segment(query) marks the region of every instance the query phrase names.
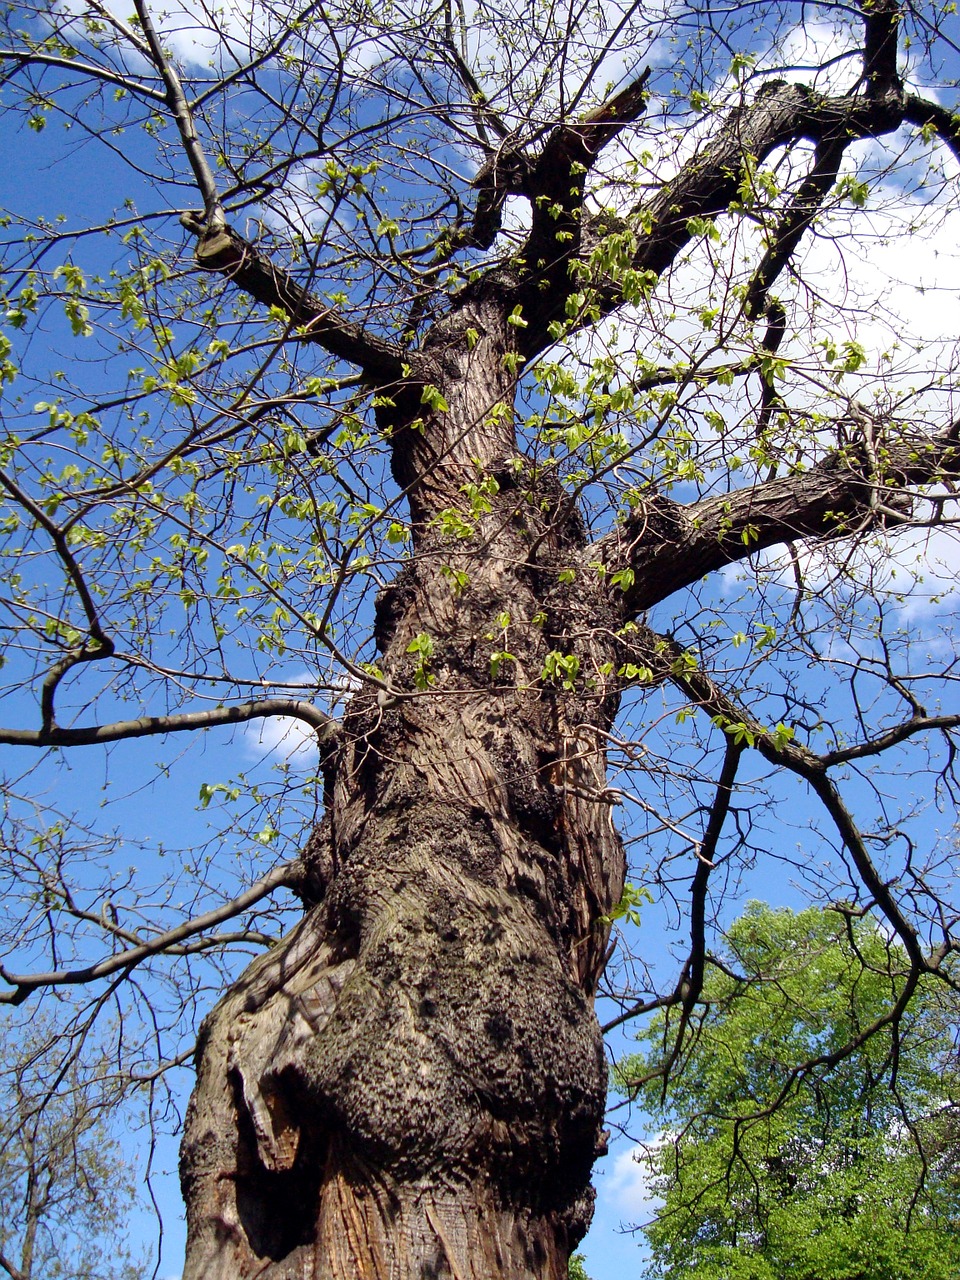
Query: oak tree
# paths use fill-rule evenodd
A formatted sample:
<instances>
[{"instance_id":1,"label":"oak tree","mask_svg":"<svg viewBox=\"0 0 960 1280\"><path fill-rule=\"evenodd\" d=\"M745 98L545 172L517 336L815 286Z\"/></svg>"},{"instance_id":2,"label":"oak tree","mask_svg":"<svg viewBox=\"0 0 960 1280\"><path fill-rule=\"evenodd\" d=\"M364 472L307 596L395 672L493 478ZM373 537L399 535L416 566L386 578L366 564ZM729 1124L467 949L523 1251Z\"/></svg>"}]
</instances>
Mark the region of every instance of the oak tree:
<instances>
[{"instance_id":1,"label":"oak tree","mask_svg":"<svg viewBox=\"0 0 960 1280\"><path fill-rule=\"evenodd\" d=\"M883 917L908 962L873 1030L897 1025L922 977L950 982L955 935L948 844L909 824L921 802L952 803L955 666L942 632L935 561L951 532L958 453L952 334L919 340L871 269L895 235L902 279L951 216L960 141L955 105L956 15L941 4L554 4L251 0L218 7L30 0L4 11L0 56L7 127L22 126L5 237L3 529L9 899L24 910L7 932L3 998L14 1005L75 989L74 1019L113 1005L157 1052L152 1078L189 1051L171 1028L205 1009L182 1148L188 1277L560 1277L590 1221L592 1164L602 1149L606 1070L595 1002L601 984L615 1004L606 1025L669 1007L677 1065L700 1007L716 912L757 858L781 859L822 896ZM298 722L319 743L319 768L305 801L301 782L282 772L277 787L199 777L201 806L229 815L232 833L162 864L45 791L53 765L93 752L142 766L135 739L158 738L159 765L172 771L182 742L273 719ZM673 975L614 958L610 929L629 937L643 890L683 920L688 944ZM883 762L924 779L918 796L879 781ZM270 903L294 895L298 918L280 937ZM935 290L953 280L949 251L918 282ZM28 755L36 759L40 808L27 809ZM809 822L802 855L788 828ZM932 590L907 572L918 557Z\"/></svg>"}]
</instances>

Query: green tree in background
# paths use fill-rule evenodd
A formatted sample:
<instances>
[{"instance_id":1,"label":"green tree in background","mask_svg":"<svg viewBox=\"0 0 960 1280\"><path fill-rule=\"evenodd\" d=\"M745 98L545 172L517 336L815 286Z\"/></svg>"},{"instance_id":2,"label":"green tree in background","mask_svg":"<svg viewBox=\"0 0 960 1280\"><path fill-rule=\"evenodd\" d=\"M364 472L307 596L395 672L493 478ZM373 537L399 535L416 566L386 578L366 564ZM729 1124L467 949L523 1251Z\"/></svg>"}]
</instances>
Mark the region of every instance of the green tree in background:
<instances>
[{"instance_id":1,"label":"green tree in background","mask_svg":"<svg viewBox=\"0 0 960 1280\"><path fill-rule=\"evenodd\" d=\"M579 1253L571 1256L568 1266L568 1274L569 1280L591 1280L585 1269L585 1262L584 1255Z\"/></svg>"},{"instance_id":2,"label":"green tree in background","mask_svg":"<svg viewBox=\"0 0 960 1280\"><path fill-rule=\"evenodd\" d=\"M0 1042L0 1273L12 1280L135 1280L144 1273L126 1246L126 1228L137 1199L136 1171L124 1157L116 1136L115 1122L120 1093L116 1074L104 1056L96 1056L89 1045L81 1066L77 1046L58 1034L49 1019L42 1018L29 1024L5 1024Z\"/></svg>"},{"instance_id":3,"label":"green tree in background","mask_svg":"<svg viewBox=\"0 0 960 1280\"><path fill-rule=\"evenodd\" d=\"M653 1187L664 1204L645 1231L653 1250L647 1274L701 1280L902 1280L948 1280L960 1273L960 1188L947 1150L959 1093L951 1012L938 988L921 983L893 1038L889 1032L865 1038L902 986L906 958L869 922L832 910L810 909L797 914L754 902L727 933L727 955L711 969L704 987L700 1019L681 1068L664 1093L659 1077L638 1088L663 1128L649 1150ZM666 1016L646 1034L647 1051L622 1065L623 1081L638 1081L659 1067L665 1047L674 1042Z\"/></svg>"}]
</instances>

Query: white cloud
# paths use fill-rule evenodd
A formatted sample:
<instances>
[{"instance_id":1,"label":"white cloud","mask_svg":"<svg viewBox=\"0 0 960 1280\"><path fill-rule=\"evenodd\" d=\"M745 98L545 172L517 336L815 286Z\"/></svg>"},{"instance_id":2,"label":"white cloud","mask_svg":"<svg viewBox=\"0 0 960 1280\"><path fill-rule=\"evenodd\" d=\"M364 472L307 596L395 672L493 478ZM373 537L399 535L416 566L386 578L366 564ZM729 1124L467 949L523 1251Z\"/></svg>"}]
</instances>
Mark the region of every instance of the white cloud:
<instances>
[{"instance_id":1,"label":"white cloud","mask_svg":"<svg viewBox=\"0 0 960 1280\"><path fill-rule=\"evenodd\" d=\"M857 42L850 24L807 19L790 30L784 39L766 54L759 67L791 82L808 84L821 92L840 95L851 91L860 75L862 66L859 56Z\"/></svg>"},{"instance_id":2,"label":"white cloud","mask_svg":"<svg viewBox=\"0 0 960 1280\"><path fill-rule=\"evenodd\" d=\"M284 232L293 231L309 239L321 233L322 229L334 220L334 203L328 196L318 194L319 185L326 175L321 161L315 160L291 168L284 177L283 187L273 193L261 203L263 222L274 230ZM341 229L347 229L347 220L342 207L336 220Z\"/></svg>"},{"instance_id":3,"label":"white cloud","mask_svg":"<svg viewBox=\"0 0 960 1280\"><path fill-rule=\"evenodd\" d=\"M272 717L263 720L250 722L243 730L243 744L245 752L250 758L259 760L269 758L279 762L286 761L294 765L306 767L316 762L318 751L316 734L312 727L304 721L291 717Z\"/></svg>"},{"instance_id":4,"label":"white cloud","mask_svg":"<svg viewBox=\"0 0 960 1280\"><path fill-rule=\"evenodd\" d=\"M822 236L810 241L800 266L804 278L835 311L834 337L855 337L867 351L867 363L854 377L844 377L842 389L862 397L882 390L887 398L910 396L913 411L920 407L941 410L946 408L950 392L943 376L957 365L957 335L960 331L960 298L955 283L960 277L957 246L960 241L960 214L907 198L889 186L879 189L880 207L868 213L833 218L836 239ZM822 331L830 333L830 317L825 315ZM852 309L846 317L839 315L843 308Z\"/></svg>"},{"instance_id":5,"label":"white cloud","mask_svg":"<svg viewBox=\"0 0 960 1280\"><path fill-rule=\"evenodd\" d=\"M189 4L181 0L168 0L160 21L160 28L167 46L182 65L195 68L211 65L227 71L248 61L255 52L276 38L287 15L282 5L274 8L256 4L249 0L221 0L214 6ZM287 11L293 16L293 5Z\"/></svg>"},{"instance_id":6,"label":"white cloud","mask_svg":"<svg viewBox=\"0 0 960 1280\"><path fill-rule=\"evenodd\" d=\"M949 528L907 530L891 538L885 567L889 576L888 589L893 592L910 588L902 610L910 616L935 606L955 608L960 592L960 530Z\"/></svg>"},{"instance_id":7,"label":"white cloud","mask_svg":"<svg viewBox=\"0 0 960 1280\"><path fill-rule=\"evenodd\" d=\"M256 6L249 0L226 0L215 8L204 5L190 6L182 0L171 0L151 15L165 47L183 67L206 67L214 60L227 69L247 60L254 33ZM71 36L82 43L89 38L85 25L86 18L100 12L108 22L112 19L129 28L129 6L101 0L94 6L82 0L61 0L56 9L58 27L63 33L69 27ZM139 54L121 44L121 53L130 66L139 67L144 65Z\"/></svg>"},{"instance_id":8,"label":"white cloud","mask_svg":"<svg viewBox=\"0 0 960 1280\"><path fill-rule=\"evenodd\" d=\"M807 592L823 599L851 597L866 587L889 608L894 608L904 621L926 619L933 623L960 604L960 528L907 528L872 537L853 550L848 542L810 542L797 545L792 553L776 548L760 555L754 568L765 578L792 592L796 587L797 570ZM724 592L739 593L742 583L751 579L754 569L732 563L719 573Z\"/></svg>"},{"instance_id":9,"label":"white cloud","mask_svg":"<svg viewBox=\"0 0 960 1280\"><path fill-rule=\"evenodd\" d=\"M609 1203L628 1220L637 1221L648 1219L663 1202L649 1188L651 1173L648 1156L667 1139L663 1134L646 1145L638 1144L621 1151L615 1156L612 1167L604 1183L605 1196Z\"/></svg>"},{"instance_id":10,"label":"white cloud","mask_svg":"<svg viewBox=\"0 0 960 1280\"><path fill-rule=\"evenodd\" d=\"M604 0L603 4L580 6L574 19L570 10L549 5L540 10L525 0L505 0L496 6L465 0L463 33L457 33L460 50L487 97L509 128L529 133L532 107L537 122L556 119L562 104L572 104L575 113L586 109L610 91L621 88L646 65L665 65L675 60L675 51L660 35L671 28L671 17L683 7L677 0L659 0L639 6L632 0ZM524 102L526 94L532 95L531 104Z\"/></svg>"},{"instance_id":11,"label":"white cloud","mask_svg":"<svg viewBox=\"0 0 960 1280\"><path fill-rule=\"evenodd\" d=\"M383 59L376 32L383 26L371 22L368 28L339 26L336 44L330 37L331 24L326 14L315 5L312 24L303 21L307 6L294 0L273 0L268 5L254 0L167 0L151 14L163 43L180 67L192 73L211 67L222 75L246 64L263 51L283 40L284 57L302 57L312 64L323 58L331 66L341 63L351 76L370 69ZM70 35L81 44L90 38L83 23L91 8L124 24L129 22L129 7L114 0L97 0L95 7L84 0L60 0L56 8L58 28L65 32L63 18L71 28ZM130 67L142 67L141 57L128 48L119 52Z\"/></svg>"}]
</instances>

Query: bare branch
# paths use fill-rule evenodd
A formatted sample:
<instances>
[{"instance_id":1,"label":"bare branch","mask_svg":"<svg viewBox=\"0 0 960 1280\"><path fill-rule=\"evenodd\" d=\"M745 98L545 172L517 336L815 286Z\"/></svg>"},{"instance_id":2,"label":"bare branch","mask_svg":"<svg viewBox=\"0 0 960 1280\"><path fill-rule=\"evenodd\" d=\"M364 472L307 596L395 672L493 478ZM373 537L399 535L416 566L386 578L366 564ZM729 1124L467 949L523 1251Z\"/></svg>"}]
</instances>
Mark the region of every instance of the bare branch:
<instances>
[{"instance_id":1,"label":"bare branch","mask_svg":"<svg viewBox=\"0 0 960 1280\"><path fill-rule=\"evenodd\" d=\"M416 359L396 344L366 331L361 325L348 320L294 280L288 273L265 257L227 224L212 230L196 214L186 214L180 219L184 226L199 238L195 256L202 269L218 274L265 306L285 312L298 340L318 344L337 357L358 366L380 384L399 382L408 376L409 367Z\"/></svg>"},{"instance_id":2,"label":"bare branch","mask_svg":"<svg viewBox=\"0 0 960 1280\"><path fill-rule=\"evenodd\" d=\"M941 730L948 730L960 727L960 715L938 715L932 716L918 715L902 723L866 742L826 753L822 758L825 766L830 767L856 759L879 755L886 750L920 733Z\"/></svg>"},{"instance_id":3,"label":"bare branch","mask_svg":"<svg viewBox=\"0 0 960 1280\"><path fill-rule=\"evenodd\" d=\"M862 0L861 11L864 21L864 78L869 96L873 98L898 97L902 92L902 83L897 70L898 38L901 15L901 0Z\"/></svg>"},{"instance_id":4,"label":"bare branch","mask_svg":"<svg viewBox=\"0 0 960 1280\"><path fill-rule=\"evenodd\" d=\"M167 103L167 96L163 91L144 84L128 76L94 64L34 50L26 51L10 49L0 49L0 62L13 63L17 69L35 65L55 67L112 85L133 95L158 103Z\"/></svg>"},{"instance_id":5,"label":"bare branch","mask_svg":"<svg viewBox=\"0 0 960 1280\"><path fill-rule=\"evenodd\" d=\"M55 699L58 686L68 671L80 664L109 658L115 651L114 641L104 631L94 599L80 566L72 551L66 534L28 494L9 476L0 471L0 484L33 518L49 536L72 584L78 595L87 620L88 636L86 640L70 649L50 668L42 683L40 697L42 727L40 734L53 730L55 726Z\"/></svg>"},{"instance_id":6,"label":"bare branch","mask_svg":"<svg viewBox=\"0 0 960 1280\"><path fill-rule=\"evenodd\" d=\"M226 223L216 182L197 133L194 118L176 70L165 53L144 0L134 0L134 6L153 61L166 87L166 99L173 116L204 204L206 229L211 233L220 231Z\"/></svg>"},{"instance_id":7,"label":"bare branch","mask_svg":"<svg viewBox=\"0 0 960 1280\"><path fill-rule=\"evenodd\" d=\"M180 219L185 227L198 237L196 256L199 267L223 275L264 305L278 308L290 314L292 324L305 331L305 335L339 357L358 365L381 380L392 381L402 378L403 354L399 347L364 332L361 326L345 320L264 257L226 223L221 196L198 133L193 111L174 65L165 52L145 0L133 0L149 56L165 84L165 94L161 96L170 110L205 207L202 216L187 213Z\"/></svg>"},{"instance_id":8,"label":"bare branch","mask_svg":"<svg viewBox=\"0 0 960 1280\"><path fill-rule=\"evenodd\" d=\"M103 629L92 593L86 582L78 562L72 551L66 534L34 500L6 473L0 471L0 484L32 517L49 536L73 586L78 595L86 617L90 637L98 653L106 656L113 652L113 643Z\"/></svg>"},{"instance_id":9,"label":"bare branch","mask_svg":"<svg viewBox=\"0 0 960 1280\"><path fill-rule=\"evenodd\" d=\"M890 887L877 870L859 829L832 780L827 777L827 761L796 742L781 742L737 700L728 694L705 672L684 662L682 648L672 639L650 633L645 640L671 681L690 696L726 732L739 730L744 741L750 742L771 763L783 766L804 779L824 805L852 859L863 884L900 939L908 955L914 974L938 972L937 960L924 955L917 932L904 915Z\"/></svg>"},{"instance_id":10,"label":"bare branch","mask_svg":"<svg viewBox=\"0 0 960 1280\"><path fill-rule=\"evenodd\" d=\"M0 1266L12 1280L26 1280L24 1273L19 1270L6 1256L1 1250L0 1252Z\"/></svg>"},{"instance_id":11,"label":"bare branch","mask_svg":"<svg viewBox=\"0 0 960 1280\"><path fill-rule=\"evenodd\" d=\"M457 46L455 33L452 0L446 0L444 15L444 40L445 48L452 61L457 74L469 94L475 117L478 134L483 142L487 141L486 127L489 126L503 141L509 137L509 131L491 107L477 80ZM462 7L458 6L459 10L458 16L462 24L464 18Z\"/></svg>"},{"instance_id":12,"label":"bare branch","mask_svg":"<svg viewBox=\"0 0 960 1280\"><path fill-rule=\"evenodd\" d=\"M215 95L222 94L231 86L241 80L246 79L276 56L290 39L292 35L300 30L310 17L318 11L322 11L322 6L319 0L314 0L297 13L288 15L275 38L267 42L253 59L236 68L228 74L218 78L195 96L189 104L190 110L195 112L209 99Z\"/></svg>"},{"instance_id":13,"label":"bare branch","mask_svg":"<svg viewBox=\"0 0 960 1280\"><path fill-rule=\"evenodd\" d=\"M880 874L870 855L858 826L844 803L836 786L821 769L810 773L802 774L821 801L832 819L843 842L851 856L862 882L903 944L915 973L937 972L937 965L924 954L917 932L905 917L888 884Z\"/></svg>"},{"instance_id":14,"label":"bare branch","mask_svg":"<svg viewBox=\"0 0 960 1280\"><path fill-rule=\"evenodd\" d=\"M323 713L311 703L298 699L272 698L195 712L141 718L82 728L63 728L52 724L39 730L0 729L0 744L42 748L96 745L114 741L188 731L193 731L265 718L281 716L299 719L315 729L321 742L337 733L337 722Z\"/></svg>"},{"instance_id":15,"label":"bare branch","mask_svg":"<svg viewBox=\"0 0 960 1280\"><path fill-rule=\"evenodd\" d=\"M805 139L816 144L846 144L858 138L879 136L895 130L907 116L903 101L890 95L877 99L854 95L830 99L802 86L773 81L764 86L753 102L735 108L717 134L683 166L675 178L663 184L654 197L634 211L648 229L638 241L633 268L662 275L692 237L691 220L719 215L736 202L747 166L761 163L775 148ZM524 354L528 359L549 344L548 323L564 318L567 298L582 285L572 279L567 266L581 244L581 228L560 228L574 238L549 252L538 240L536 258L532 252L533 233L526 252L536 276L529 291L536 304L535 322L524 331ZM623 304L619 283L599 281L585 315L608 314ZM598 217L582 228L584 242L604 236L608 220ZM797 240L808 223L799 218ZM803 200L808 204L814 190L808 188ZM550 231L544 222L544 236Z\"/></svg>"},{"instance_id":16,"label":"bare branch","mask_svg":"<svg viewBox=\"0 0 960 1280\"><path fill-rule=\"evenodd\" d=\"M605 1034L629 1021L660 1009L670 1007L679 1003L682 998L679 989L666 996L656 997L633 1004L618 1015L601 1026L601 1031Z\"/></svg>"},{"instance_id":17,"label":"bare branch","mask_svg":"<svg viewBox=\"0 0 960 1280\"><path fill-rule=\"evenodd\" d=\"M51 971L46 973L19 975L10 974L0 965L0 978L12 987L12 991L0 993L0 1004L20 1005L34 990L43 987L86 984L125 970L131 970L143 961L240 914L281 887L297 883L300 873L299 860L293 860L275 868L244 892L226 904L169 930L147 942L107 957L92 965L80 969Z\"/></svg>"},{"instance_id":18,"label":"bare branch","mask_svg":"<svg viewBox=\"0 0 960 1280\"><path fill-rule=\"evenodd\" d=\"M703 989L705 966L707 953L705 917L709 876L715 864L717 846L729 810L738 768L746 743L731 736L727 739L722 767L703 840L697 855L697 862L691 885L690 930L690 951L678 985L680 1000L680 1020L671 1053L664 1069L664 1087L683 1048L684 1035Z\"/></svg>"}]
</instances>

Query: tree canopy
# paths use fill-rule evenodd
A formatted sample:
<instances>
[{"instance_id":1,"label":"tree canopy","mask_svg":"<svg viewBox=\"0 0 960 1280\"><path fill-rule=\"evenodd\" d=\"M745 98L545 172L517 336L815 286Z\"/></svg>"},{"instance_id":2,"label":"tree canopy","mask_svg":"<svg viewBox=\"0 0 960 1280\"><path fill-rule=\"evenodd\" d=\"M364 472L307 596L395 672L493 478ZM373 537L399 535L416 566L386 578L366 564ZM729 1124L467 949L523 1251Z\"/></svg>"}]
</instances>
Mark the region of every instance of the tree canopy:
<instances>
[{"instance_id":1,"label":"tree canopy","mask_svg":"<svg viewBox=\"0 0 960 1280\"><path fill-rule=\"evenodd\" d=\"M756 903L728 929L725 947L704 985L702 1011L684 1061L666 1090L654 1083L642 1095L656 1133L649 1147L650 1186L663 1203L644 1230L652 1248L649 1275L766 1280L790 1274L802 1280L898 1280L905 1275L946 1280L960 1267L960 1189L949 1150L959 1099L956 1007L939 986L923 983L893 1034L863 1038L900 989L909 966L902 949L861 918L814 907L797 913ZM619 1080L644 1079L670 1046L669 1017L661 1016L645 1034L645 1053L620 1063ZM858 1047L837 1061L850 1042Z\"/></svg>"},{"instance_id":2,"label":"tree canopy","mask_svg":"<svg viewBox=\"0 0 960 1280\"><path fill-rule=\"evenodd\" d=\"M957 305L960 31L953 3L546 3L489 0L227 0L222 6L29 0L0 14L0 92L12 155L4 183L0 447L4 790L0 1002L49 1007L71 1035L107 1018L126 1077L183 1136L189 1279L433 1275L558 1280L588 1223L606 1084L596 998L607 1030L668 1008L674 1046L657 1068L665 1078L688 1059L719 925L759 877L882 923L906 959L867 1031L888 1036L929 981L955 991L956 653ZM196 1091L183 1117L178 1073L197 1051ZM857 1035L834 1051L837 1066L861 1050Z\"/></svg>"}]
</instances>

